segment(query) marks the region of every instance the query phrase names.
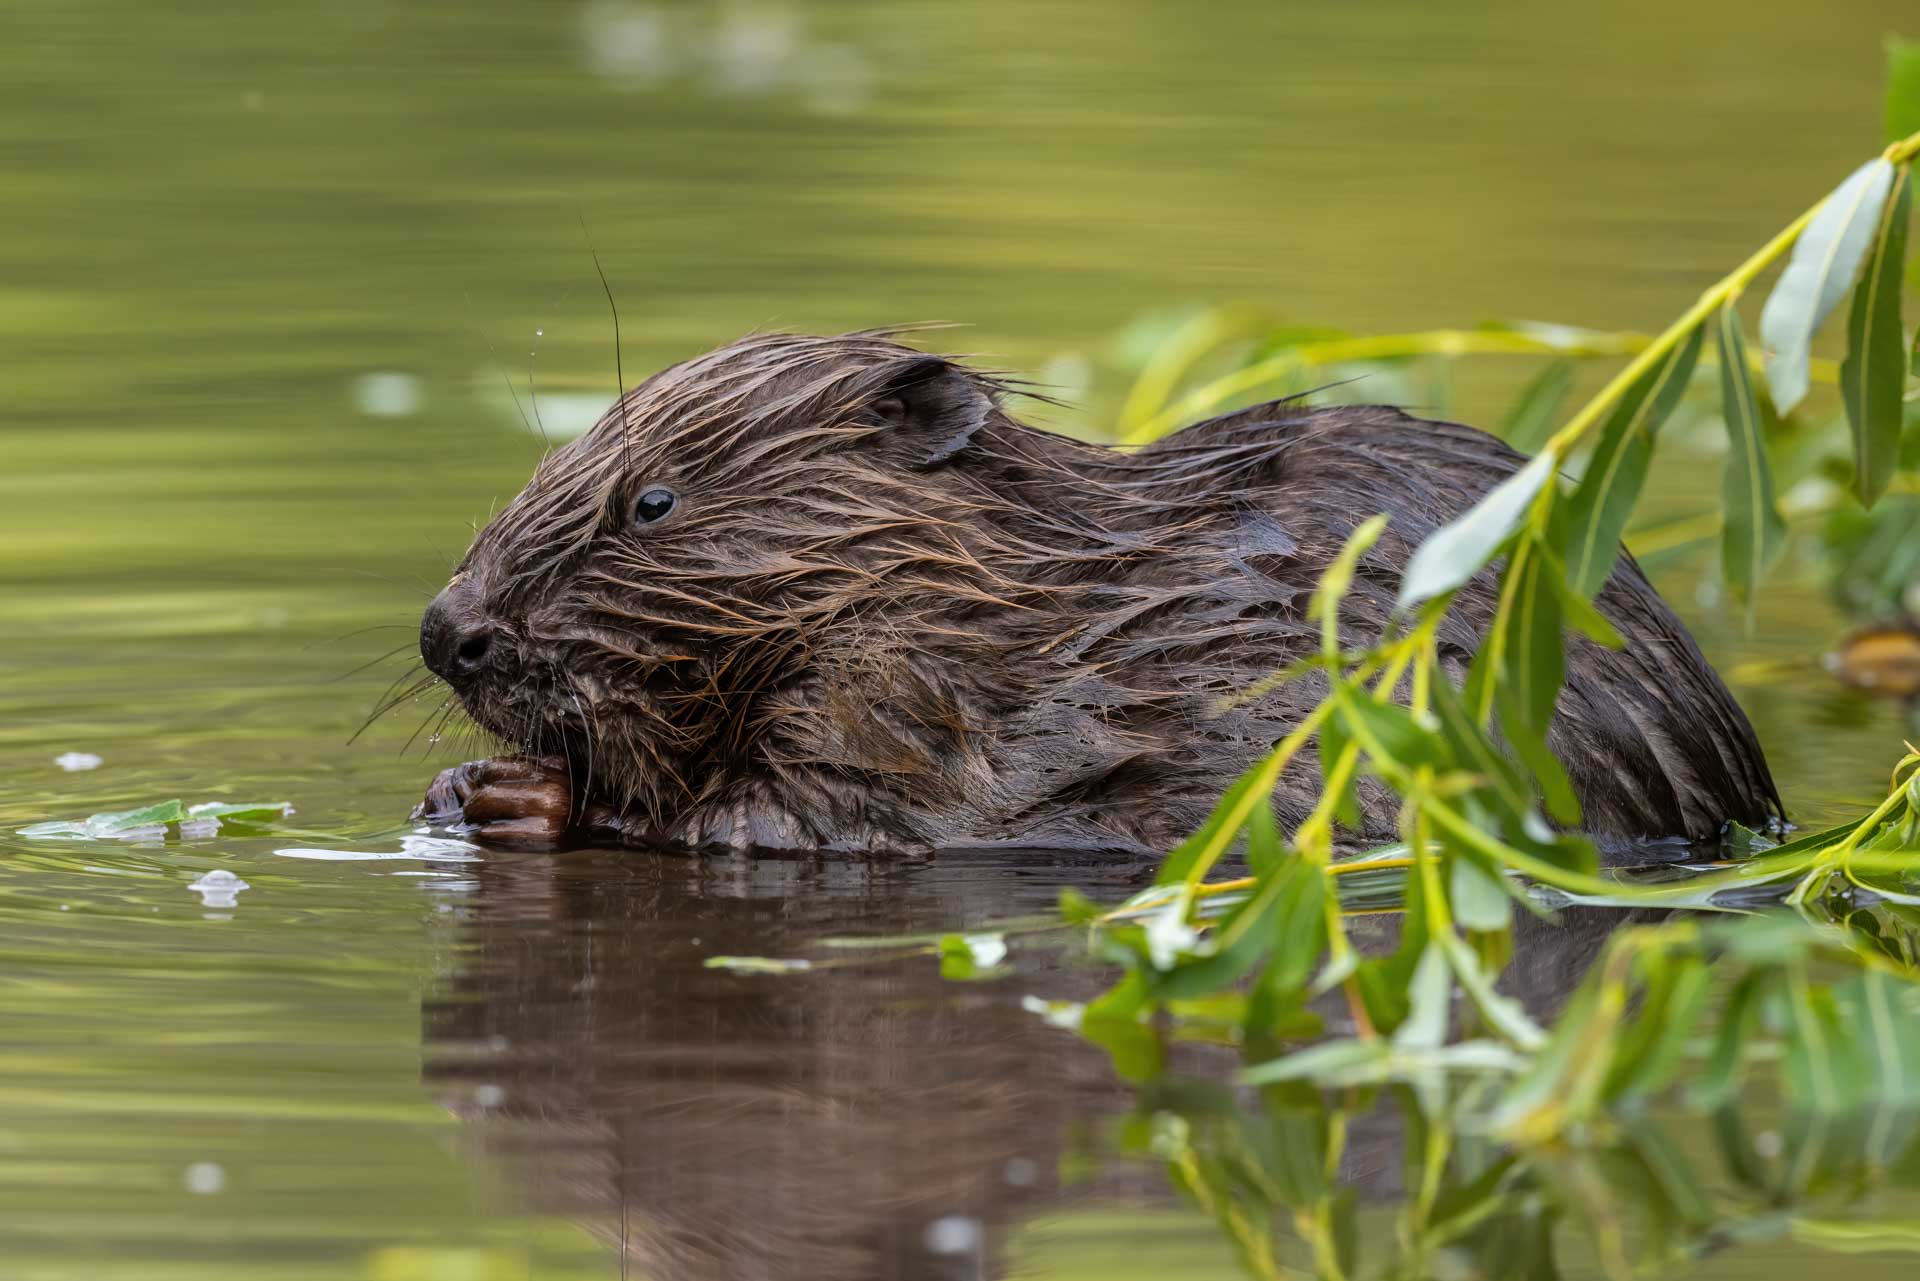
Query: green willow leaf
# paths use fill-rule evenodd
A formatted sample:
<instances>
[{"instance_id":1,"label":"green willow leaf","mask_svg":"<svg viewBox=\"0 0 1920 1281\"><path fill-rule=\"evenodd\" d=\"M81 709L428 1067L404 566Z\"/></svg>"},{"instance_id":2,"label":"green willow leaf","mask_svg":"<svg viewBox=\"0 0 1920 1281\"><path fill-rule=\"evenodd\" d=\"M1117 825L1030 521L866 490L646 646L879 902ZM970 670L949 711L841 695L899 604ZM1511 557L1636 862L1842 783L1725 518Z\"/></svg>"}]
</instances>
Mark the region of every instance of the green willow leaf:
<instances>
[{"instance_id":1,"label":"green willow leaf","mask_svg":"<svg viewBox=\"0 0 1920 1281\"><path fill-rule=\"evenodd\" d=\"M1893 199L1887 201L1863 276L1855 291L1849 317L1847 353L1841 367L1841 391L1854 443L1855 491L1863 505L1871 507L1883 493L1896 467L1902 429L1906 355L1901 315L1901 295L1910 208L1910 174L1903 167Z\"/></svg>"},{"instance_id":2,"label":"green willow leaf","mask_svg":"<svg viewBox=\"0 0 1920 1281\"><path fill-rule=\"evenodd\" d=\"M1538 451L1546 441L1573 382L1574 362L1563 356L1546 364L1524 388L1498 434L1515 449L1530 454Z\"/></svg>"},{"instance_id":3,"label":"green willow leaf","mask_svg":"<svg viewBox=\"0 0 1920 1281\"><path fill-rule=\"evenodd\" d=\"M1445 769L1450 763L1444 739L1432 733L1431 722L1418 719L1406 707L1339 685L1334 693L1337 709L1347 734L1359 742L1366 755L1376 760L1388 760L1404 766L1431 765L1437 769Z\"/></svg>"},{"instance_id":4,"label":"green willow leaf","mask_svg":"<svg viewBox=\"0 0 1920 1281\"><path fill-rule=\"evenodd\" d=\"M1571 825L1580 822L1581 810L1565 768L1548 747L1545 731L1535 719L1535 708L1521 703L1516 691L1503 681L1496 680L1494 693L1501 731L1511 752L1532 775L1538 784L1548 813L1561 823Z\"/></svg>"},{"instance_id":5,"label":"green willow leaf","mask_svg":"<svg viewBox=\"0 0 1920 1281\"><path fill-rule=\"evenodd\" d=\"M1889 36L1885 44L1887 59L1887 85L1884 105L1886 137L1889 142L1899 141L1920 130L1920 41Z\"/></svg>"},{"instance_id":6,"label":"green willow leaf","mask_svg":"<svg viewBox=\"0 0 1920 1281\"><path fill-rule=\"evenodd\" d=\"M1625 646L1625 640L1614 626L1598 609L1590 598L1582 594L1572 582L1567 571L1550 549L1543 547L1540 551L1552 571L1546 579L1555 588L1566 625L1607 648L1620 649Z\"/></svg>"},{"instance_id":7,"label":"green willow leaf","mask_svg":"<svg viewBox=\"0 0 1920 1281\"><path fill-rule=\"evenodd\" d=\"M1723 479L1724 522L1722 536L1723 572L1728 582L1746 604L1750 625L1755 607L1758 587L1784 544L1786 528L1775 501L1771 472L1765 447L1763 410L1748 372L1746 350L1737 314L1731 306L1722 308L1715 322L1723 387L1723 412L1729 438L1729 452Z\"/></svg>"},{"instance_id":8,"label":"green willow leaf","mask_svg":"<svg viewBox=\"0 0 1920 1281\"><path fill-rule=\"evenodd\" d=\"M1795 972L1788 982L1786 1009L1785 1053L1782 1076L1785 1096L1791 1107L1830 1116L1843 1114L1858 1106L1868 1081L1855 1030L1844 1023L1832 991L1813 985L1804 974Z\"/></svg>"},{"instance_id":9,"label":"green willow leaf","mask_svg":"<svg viewBox=\"0 0 1920 1281\"><path fill-rule=\"evenodd\" d=\"M1256 785L1259 768L1255 766L1247 771L1227 789L1207 819L1195 833L1170 851L1155 880L1156 885L1174 884L1185 880L1202 851L1208 848L1222 827L1226 825L1248 791Z\"/></svg>"},{"instance_id":10,"label":"green willow leaf","mask_svg":"<svg viewBox=\"0 0 1920 1281\"><path fill-rule=\"evenodd\" d=\"M1414 551L1403 579L1397 606L1401 611L1458 588L1488 563L1518 526L1529 506L1554 475L1555 458L1543 453L1482 497L1473 507L1432 534Z\"/></svg>"},{"instance_id":11,"label":"green willow leaf","mask_svg":"<svg viewBox=\"0 0 1920 1281\"><path fill-rule=\"evenodd\" d=\"M1618 1043L1603 1093L1615 1103L1658 1091L1669 1082L1705 1011L1711 982L1708 963L1699 956L1653 957L1644 962L1655 969L1630 1030Z\"/></svg>"},{"instance_id":12,"label":"green willow leaf","mask_svg":"<svg viewBox=\"0 0 1920 1281\"><path fill-rule=\"evenodd\" d=\"M1332 778L1337 762L1343 754L1351 738L1342 717L1334 716L1324 721L1316 738L1321 764L1322 787L1326 787ZM1356 829L1362 824L1357 792L1357 770L1356 776L1348 779L1335 801L1334 810L1336 821L1350 829Z\"/></svg>"},{"instance_id":13,"label":"green willow leaf","mask_svg":"<svg viewBox=\"0 0 1920 1281\"><path fill-rule=\"evenodd\" d=\"M1510 816L1518 817L1531 811L1533 798L1520 773L1470 715L1458 689L1442 674L1431 683L1431 702L1451 751L1460 763L1485 779L1485 788L1490 798Z\"/></svg>"},{"instance_id":14,"label":"green willow leaf","mask_svg":"<svg viewBox=\"0 0 1920 1281\"><path fill-rule=\"evenodd\" d=\"M1533 554L1516 555L1517 565L1508 572L1518 575L1499 677L1511 699L1508 706L1524 716L1528 725L1543 739L1550 725L1565 673L1559 596L1549 579L1554 570L1534 548ZM1502 727L1512 728L1505 718Z\"/></svg>"},{"instance_id":15,"label":"green willow leaf","mask_svg":"<svg viewBox=\"0 0 1920 1281\"><path fill-rule=\"evenodd\" d=\"M1895 167L1883 156L1868 161L1843 180L1823 202L1795 242L1790 260L1762 310L1759 333L1770 354L1766 369L1773 402L1781 414L1789 413L1806 396L1812 337L1850 287L1875 236Z\"/></svg>"},{"instance_id":16,"label":"green willow leaf","mask_svg":"<svg viewBox=\"0 0 1920 1281\"><path fill-rule=\"evenodd\" d=\"M1589 599L1602 588L1620 551L1620 541L1646 475L1656 432L1680 401L1689 384L1704 338L1704 325L1695 328L1684 343L1639 378L1623 394L1607 418L1585 473L1566 504L1566 538L1563 547L1571 586Z\"/></svg>"},{"instance_id":17,"label":"green willow leaf","mask_svg":"<svg viewBox=\"0 0 1920 1281\"><path fill-rule=\"evenodd\" d=\"M1511 916L1511 900L1498 872L1483 869L1473 858L1456 853L1451 863L1448 892L1455 919L1463 929L1485 933L1508 929Z\"/></svg>"},{"instance_id":18,"label":"green willow leaf","mask_svg":"<svg viewBox=\"0 0 1920 1281\"><path fill-rule=\"evenodd\" d=\"M1690 1096L1693 1105L1704 1110L1713 1110L1732 1102L1745 1080L1748 1048L1758 1030L1762 1005L1774 981L1773 972L1763 970L1749 973L1739 980L1724 1002L1720 1021L1706 1065L1691 1085Z\"/></svg>"}]
</instances>

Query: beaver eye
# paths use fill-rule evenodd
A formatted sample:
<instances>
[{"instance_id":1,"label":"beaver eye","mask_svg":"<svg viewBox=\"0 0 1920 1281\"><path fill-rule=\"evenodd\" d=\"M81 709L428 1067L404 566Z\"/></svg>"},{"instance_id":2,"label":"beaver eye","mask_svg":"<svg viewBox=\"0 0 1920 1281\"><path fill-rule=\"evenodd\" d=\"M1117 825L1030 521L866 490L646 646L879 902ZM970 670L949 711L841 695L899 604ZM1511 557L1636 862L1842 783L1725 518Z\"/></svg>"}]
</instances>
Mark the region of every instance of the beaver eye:
<instances>
[{"instance_id":1,"label":"beaver eye","mask_svg":"<svg viewBox=\"0 0 1920 1281\"><path fill-rule=\"evenodd\" d=\"M649 524L664 518L674 507L676 499L672 491L662 488L652 488L643 492L633 503L632 519L635 524Z\"/></svg>"}]
</instances>

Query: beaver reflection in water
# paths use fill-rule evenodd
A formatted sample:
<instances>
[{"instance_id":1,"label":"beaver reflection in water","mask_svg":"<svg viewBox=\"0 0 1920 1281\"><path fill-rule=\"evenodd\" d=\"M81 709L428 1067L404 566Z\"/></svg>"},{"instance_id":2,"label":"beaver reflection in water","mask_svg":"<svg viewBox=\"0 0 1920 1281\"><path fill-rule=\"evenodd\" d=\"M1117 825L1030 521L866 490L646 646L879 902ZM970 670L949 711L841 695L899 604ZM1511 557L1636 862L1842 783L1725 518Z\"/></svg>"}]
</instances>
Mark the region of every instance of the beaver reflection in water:
<instances>
[{"instance_id":1,"label":"beaver reflection in water","mask_svg":"<svg viewBox=\"0 0 1920 1281\"><path fill-rule=\"evenodd\" d=\"M1306 606L1320 574L1358 522L1384 510L1392 524L1362 561L1341 615L1345 643L1359 648L1381 635L1412 549L1514 470L1521 456L1481 431L1376 407L1257 406L1192 426L1135 453L1032 429L1006 412L1003 380L873 335L750 337L655 375L630 392L585 436L545 457L527 487L482 532L422 622L421 653L475 720L518 753L448 769L432 784L420 814L505 844L592 837L687 848L913 850L994 843L1161 851L1194 829L1225 787L1320 701L1324 680L1304 678L1228 711L1220 702L1319 646ZM1708 836L1729 819L1762 823L1779 803L1750 725L1672 612L1625 557L1596 602L1627 643L1616 651L1573 637L1551 737L1597 837ZM1458 678L1490 623L1497 585L1485 572L1459 592L1438 640L1444 664ZM1297 760L1274 795L1277 818L1298 824L1318 794L1314 762ZM1380 788L1362 792L1362 841L1393 837L1395 800Z\"/></svg>"}]
</instances>

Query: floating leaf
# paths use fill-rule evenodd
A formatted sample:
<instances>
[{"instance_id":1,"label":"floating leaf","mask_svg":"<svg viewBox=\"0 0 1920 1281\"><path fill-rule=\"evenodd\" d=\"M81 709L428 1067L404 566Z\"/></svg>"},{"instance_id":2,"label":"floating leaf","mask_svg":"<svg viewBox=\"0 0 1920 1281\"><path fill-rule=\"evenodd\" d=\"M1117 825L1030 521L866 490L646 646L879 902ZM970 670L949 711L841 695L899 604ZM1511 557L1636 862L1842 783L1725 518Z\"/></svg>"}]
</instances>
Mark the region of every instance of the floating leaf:
<instances>
[{"instance_id":1,"label":"floating leaf","mask_svg":"<svg viewBox=\"0 0 1920 1281\"><path fill-rule=\"evenodd\" d=\"M1850 287L1880 225L1882 209L1893 179L1894 167L1885 157L1875 157L1850 174L1823 202L1795 242L1789 262L1762 310L1759 335L1770 354L1766 372L1773 402L1782 415L1792 411L1806 395L1812 337Z\"/></svg>"},{"instance_id":2,"label":"floating leaf","mask_svg":"<svg viewBox=\"0 0 1920 1281\"><path fill-rule=\"evenodd\" d=\"M1834 653L1828 656L1828 667L1842 682L1882 697L1905 700L1920 698L1920 628L1903 623L1863 627L1849 634Z\"/></svg>"},{"instance_id":3,"label":"floating leaf","mask_svg":"<svg viewBox=\"0 0 1920 1281\"><path fill-rule=\"evenodd\" d=\"M1887 200L1868 261L1854 296L1848 322L1848 349L1840 371L1842 396L1854 443L1855 491L1863 505L1871 507L1885 490L1897 464L1902 429L1906 355L1901 315L1901 296L1910 206L1910 175L1902 168L1893 200Z\"/></svg>"},{"instance_id":4,"label":"floating leaf","mask_svg":"<svg viewBox=\"0 0 1920 1281\"><path fill-rule=\"evenodd\" d=\"M1010 972L1010 968L1002 964L1009 952L1004 936L998 933L942 935L937 945L941 977L957 981L976 981L1000 977Z\"/></svg>"},{"instance_id":5,"label":"floating leaf","mask_svg":"<svg viewBox=\"0 0 1920 1281\"><path fill-rule=\"evenodd\" d=\"M803 958L780 958L749 956L718 955L705 958L703 963L704 968L724 970L739 974L786 974L806 971L813 968L813 962Z\"/></svg>"},{"instance_id":6,"label":"floating leaf","mask_svg":"<svg viewBox=\"0 0 1920 1281\"><path fill-rule=\"evenodd\" d=\"M186 812L191 819L215 819L251 824L269 823L294 813L291 804L284 802L255 802L221 803L210 802L191 805Z\"/></svg>"},{"instance_id":7,"label":"floating leaf","mask_svg":"<svg viewBox=\"0 0 1920 1281\"><path fill-rule=\"evenodd\" d=\"M1620 541L1646 475L1656 432L1680 401L1689 384L1704 338L1704 326L1699 326L1681 344L1627 388L1607 418L1582 479L1566 502L1564 549L1569 582L1578 593L1591 599L1602 588L1619 553Z\"/></svg>"},{"instance_id":8,"label":"floating leaf","mask_svg":"<svg viewBox=\"0 0 1920 1281\"><path fill-rule=\"evenodd\" d=\"M1573 382L1574 364L1569 358L1558 358L1546 364L1524 388L1498 434L1512 447L1524 453L1535 453L1546 441Z\"/></svg>"},{"instance_id":9,"label":"floating leaf","mask_svg":"<svg viewBox=\"0 0 1920 1281\"><path fill-rule=\"evenodd\" d=\"M284 802L262 803L203 803L188 807L176 798L127 811L97 813L82 821L58 821L35 824L17 830L17 835L31 839L102 839L149 835L152 828L174 826L184 823L226 820L257 825L272 822L292 813L292 806Z\"/></svg>"},{"instance_id":10,"label":"floating leaf","mask_svg":"<svg viewBox=\"0 0 1920 1281\"><path fill-rule=\"evenodd\" d=\"M1517 527L1534 499L1554 476L1555 457L1542 453L1485 495L1467 511L1429 536L1414 552L1402 582L1397 606L1403 610L1460 587L1483 568Z\"/></svg>"},{"instance_id":11,"label":"floating leaf","mask_svg":"<svg viewBox=\"0 0 1920 1281\"><path fill-rule=\"evenodd\" d=\"M1724 521L1722 539L1723 571L1728 582L1746 603L1751 623L1759 584L1784 543L1786 528L1776 505L1770 467L1765 446L1763 412L1747 369L1745 344L1737 314L1730 305L1718 313L1716 329L1723 386L1723 412L1729 438L1729 452L1723 479Z\"/></svg>"}]
</instances>

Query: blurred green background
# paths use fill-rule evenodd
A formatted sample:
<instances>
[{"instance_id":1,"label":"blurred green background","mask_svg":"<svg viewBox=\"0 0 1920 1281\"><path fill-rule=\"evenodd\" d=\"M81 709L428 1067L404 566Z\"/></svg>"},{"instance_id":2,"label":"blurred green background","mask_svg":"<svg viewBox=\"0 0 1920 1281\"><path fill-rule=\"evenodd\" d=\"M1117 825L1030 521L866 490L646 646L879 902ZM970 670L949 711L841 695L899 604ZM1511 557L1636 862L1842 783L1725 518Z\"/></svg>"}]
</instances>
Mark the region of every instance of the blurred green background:
<instances>
[{"instance_id":1,"label":"blurred green background","mask_svg":"<svg viewBox=\"0 0 1920 1281\"><path fill-rule=\"evenodd\" d=\"M1040 376L1074 404L1051 421L1096 436L1117 403L1115 339L1138 315L1196 304L1253 301L1306 323L1398 331L1507 318L1652 330L1879 145L1881 37L1914 19L1911 3L1472 4L960 0L798 4L13 0L0 9L0 767L0 830L168 797L292 800L305 826L342 838L387 838L448 753L399 752L429 708L406 708L351 747L346 741L404 660L418 615L479 519L516 489L539 456L502 383L562 428L611 400L616 356L589 237L619 299L627 380L757 326L833 330L926 319L964 324L928 341ZM494 1276L498 1226L445 1137L453 1123L420 1086L420 995L461 965L462 891L361 866L278 860L267 842L51 848L0 834L0 1261L6 1277ZM1815 663L1837 628L1811 567L1790 562L1747 639L1696 565L1662 578L1754 715L1791 804L1815 816L1877 797L1899 733L1899 712L1835 691ZM1453 414L1492 423L1532 366L1492 362L1472 369ZM1656 506L1699 511L1715 501L1717 468L1656 468ZM208 913L184 883L218 865L253 883L232 913ZM603 1275L605 1258L560 1224L555 1266ZM63 773L54 756L98 752L102 769ZM223 1173L212 1195L187 1172L209 1162Z\"/></svg>"}]
</instances>

